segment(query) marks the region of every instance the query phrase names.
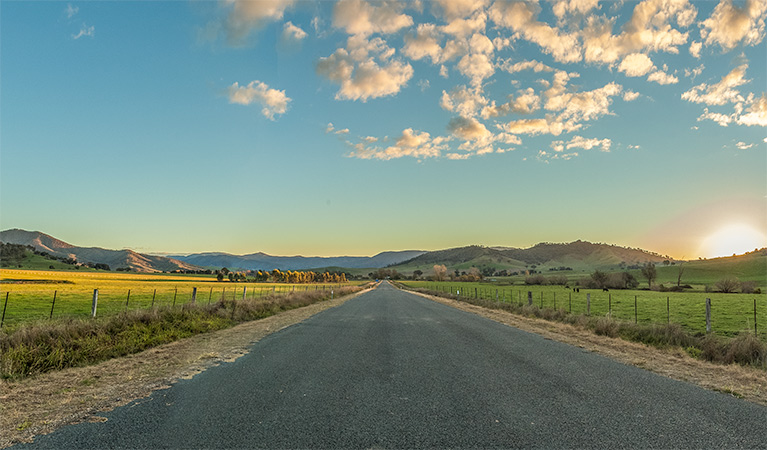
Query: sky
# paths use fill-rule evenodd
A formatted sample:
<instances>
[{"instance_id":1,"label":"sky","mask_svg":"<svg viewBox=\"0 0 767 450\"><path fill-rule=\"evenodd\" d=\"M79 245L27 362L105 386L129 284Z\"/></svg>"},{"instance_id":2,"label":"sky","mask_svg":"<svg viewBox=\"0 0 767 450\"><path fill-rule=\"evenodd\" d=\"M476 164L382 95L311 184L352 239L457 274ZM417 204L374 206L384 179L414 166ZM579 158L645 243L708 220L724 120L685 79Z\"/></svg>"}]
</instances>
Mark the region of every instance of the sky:
<instances>
[{"instance_id":1,"label":"sky","mask_svg":"<svg viewBox=\"0 0 767 450\"><path fill-rule=\"evenodd\" d=\"M261 251L275 255L370 255L389 250L435 250L470 245L528 247L540 242L592 241L640 248L682 259L730 255L767 246L767 0L518 1L498 0L373 1L233 0L209 1L0 1L0 229L19 228L44 232L74 245L173 253L216 251L243 254Z\"/></svg>"}]
</instances>

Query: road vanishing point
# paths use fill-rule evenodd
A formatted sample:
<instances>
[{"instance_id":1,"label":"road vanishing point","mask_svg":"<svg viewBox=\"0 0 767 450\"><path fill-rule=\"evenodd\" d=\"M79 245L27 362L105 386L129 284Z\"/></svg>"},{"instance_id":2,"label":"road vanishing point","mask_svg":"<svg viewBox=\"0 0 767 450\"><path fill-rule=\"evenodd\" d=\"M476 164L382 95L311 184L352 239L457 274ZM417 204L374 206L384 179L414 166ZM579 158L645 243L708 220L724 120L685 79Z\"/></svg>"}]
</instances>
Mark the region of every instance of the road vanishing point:
<instances>
[{"instance_id":1,"label":"road vanishing point","mask_svg":"<svg viewBox=\"0 0 767 450\"><path fill-rule=\"evenodd\" d=\"M141 400L103 414L107 422L70 425L20 448L511 448L767 448L767 408L628 366L579 348L556 342L399 290L384 282L380 287L273 334L254 344L249 353L234 362L219 365Z\"/></svg>"}]
</instances>

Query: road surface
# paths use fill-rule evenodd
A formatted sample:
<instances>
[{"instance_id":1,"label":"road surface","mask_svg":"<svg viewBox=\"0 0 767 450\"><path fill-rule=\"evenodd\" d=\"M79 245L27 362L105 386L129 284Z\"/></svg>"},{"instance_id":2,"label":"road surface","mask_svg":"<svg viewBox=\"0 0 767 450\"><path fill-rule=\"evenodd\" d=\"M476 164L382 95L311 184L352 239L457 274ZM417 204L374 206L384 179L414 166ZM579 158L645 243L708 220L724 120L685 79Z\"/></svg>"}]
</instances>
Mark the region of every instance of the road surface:
<instances>
[{"instance_id":1,"label":"road surface","mask_svg":"<svg viewBox=\"0 0 767 450\"><path fill-rule=\"evenodd\" d=\"M552 448L617 447L708 448L767 448L767 408L666 378L560 343L397 290L386 283L377 289L267 337L254 345L250 353L234 362L215 367L149 397L103 415L108 421L70 426L36 439L33 448L200 448L286 447L295 448L535 447Z\"/></svg>"}]
</instances>

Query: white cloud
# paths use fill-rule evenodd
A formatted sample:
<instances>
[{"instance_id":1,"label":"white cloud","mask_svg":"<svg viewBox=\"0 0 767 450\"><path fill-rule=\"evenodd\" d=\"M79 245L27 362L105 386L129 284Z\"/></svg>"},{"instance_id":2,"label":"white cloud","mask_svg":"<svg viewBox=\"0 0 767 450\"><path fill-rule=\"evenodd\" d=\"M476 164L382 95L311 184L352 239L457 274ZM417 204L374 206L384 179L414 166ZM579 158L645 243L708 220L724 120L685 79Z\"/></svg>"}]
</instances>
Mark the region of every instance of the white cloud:
<instances>
[{"instance_id":1,"label":"white cloud","mask_svg":"<svg viewBox=\"0 0 767 450\"><path fill-rule=\"evenodd\" d=\"M94 37L95 35L95 27L93 26L86 26L84 23L81 27L80 31L76 34L72 34L72 39L76 40L81 38L84 37Z\"/></svg>"},{"instance_id":2,"label":"white cloud","mask_svg":"<svg viewBox=\"0 0 767 450\"><path fill-rule=\"evenodd\" d=\"M281 36L281 39L286 42L299 42L307 37L307 33L299 27L289 21L284 24L283 29Z\"/></svg>"},{"instance_id":3,"label":"white cloud","mask_svg":"<svg viewBox=\"0 0 767 450\"><path fill-rule=\"evenodd\" d=\"M623 96L624 101L628 102L636 100L640 95L639 93L632 91L626 91Z\"/></svg>"},{"instance_id":4,"label":"white cloud","mask_svg":"<svg viewBox=\"0 0 767 450\"><path fill-rule=\"evenodd\" d=\"M430 57L433 64L441 63L443 50L440 44L441 34L434 24L420 24L414 33L409 33L404 36L404 40L405 44L402 50L404 55L414 60L419 60L423 58Z\"/></svg>"},{"instance_id":5,"label":"white cloud","mask_svg":"<svg viewBox=\"0 0 767 450\"><path fill-rule=\"evenodd\" d=\"M287 111L288 103L292 100L286 96L284 91L269 88L265 83L256 80L251 82L246 86L241 86L236 82L231 85L228 89L228 94L229 102L244 105L248 105L256 103L263 105L262 114L270 120L274 120L274 114L283 114ZM328 128L332 128L332 124L328 124Z\"/></svg>"},{"instance_id":6,"label":"white cloud","mask_svg":"<svg viewBox=\"0 0 767 450\"><path fill-rule=\"evenodd\" d=\"M690 54L697 59L701 58L700 57L700 53L702 48L702 42L692 42L690 45L689 50Z\"/></svg>"},{"instance_id":7,"label":"white cloud","mask_svg":"<svg viewBox=\"0 0 767 450\"><path fill-rule=\"evenodd\" d=\"M473 53L475 54L466 55L460 60L457 66L458 70L465 76L470 79L472 86L480 86L484 79L488 78L494 74L495 70L491 57L487 54L481 53Z\"/></svg>"},{"instance_id":8,"label":"white cloud","mask_svg":"<svg viewBox=\"0 0 767 450\"><path fill-rule=\"evenodd\" d=\"M341 0L334 5L333 20L334 27L342 28L349 34L369 35L375 33L390 34L412 25L414 20L402 12L404 5L396 1L377 2L372 4L362 0Z\"/></svg>"},{"instance_id":9,"label":"white cloud","mask_svg":"<svg viewBox=\"0 0 767 450\"><path fill-rule=\"evenodd\" d=\"M568 14L576 14L585 15L593 9L598 8L598 0L554 0L552 8L554 15L561 20Z\"/></svg>"},{"instance_id":10,"label":"white cloud","mask_svg":"<svg viewBox=\"0 0 767 450\"><path fill-rule=\"evenodd\" d=\"M68 19L70 19L75 16L78 12L80 7L74 6L72 4L68 3L66 8L65 11L66 14Z\"/></svg>"},{"instance_id":11,"label":"white cloud","mask_svg":"<svg viewBox=\"0 0 767 450\"><path fill-rule=\"evenodd\" d=\"M742 141L740 141L736 143L736 147L741 150L745 150L753 147L754 145L753 143L749 144L748 144Z\"/></svg>"},{"instance_id":12,"label":"white cloud","mask_svg":"<svg viewBox=\"0 0 767 450\"><path fill-rule=\"evenodd\" d=\"M397 94L413 75L413 68L408 64L391 58L395 51L379 38L369 40L360 35L348 37L347 48L338 49L328 57L320 58L316 66L317 73L341 85L335 99L357 100L366 101L371 98L377 98Z\"/></svg>"},{"instance_id":13,"label":"white cloud","mask_svg":"<svg viewBox=\"0 0 767 450\"><path fill-rule=\"evenodd\" d=\"M705 65L702 64L697 67L693 69L685 69L685 75L686 77L690 77L694 80L697 76L701 75L704 69L705 69Z\"/></svg>"},{"instance_id":14,"label":"white cloud","mask_svg":"<svg viewBox=\"0 0 767 450\"><path fill-rule=\"evenodd\" d=\"M575 135L566 145L566 149L579 148L589 150L595 147L600 147L602 152L609 152L612 144L612 140L605 138L606 139L586 138Z\"/></svg>"},{"instance_id":15,"label":"white cloud","mask_svg":"<svg viewBox=\"0 0 767 450\"><path fill-rule=\"evenodd\" d=\"M226 0L224 3L231 6L231 10L225 22L225 31L230 43L239 44L254 30L259 28L269 22L283 19L285 10L293 5L296 0L260 0L256 1L248 0Z\"/></svg>"},{"instance_id":16,"label":"white cloud","mask_svg":"<svg viewBox=\"0 0 767 450\"><path fill-rule=\"evenodd\" d=\"M632 53L625 57L618 67L618 70L625 73L628 77L638 77L646 74L655 68L655 67L652 61L647 55L640 53Z\"/></svg>"},{"instance_id":17,"label":"white cloud","mask_svg":"<svg viewBox=\"0 0 767 450\"><path fill-rule=\"evenodd\" d=\"M451 119L447 127L448 130L455 136L464 140L486 140L492 136L492 133L480 122L473 118L456 117Z\"/></svg>"},{"instance_id":18,"label":"white cloud","mask_svg":"<svg viewBox=\"0 0 767 450\"><path fill-rule=\"evenodd\" d=\"M364 143L350 144L353 149L347 156L363 159L371 159L388 160L395 159L407 156L415 158L433 158L441 156L442 152L448 149L447 143L450 138L440 137L432 138L429 133L416 131L411 128L406 128L393 146L385 147L376 146L368 147Z\"/></svg>"},{"instance_id":19,"label":"white cloud","mask_svg":"<svg viewBox=\"0 0 767 450\"><path fill-rule=\"evenodd\" d=\"M748 66L745 64L735 68L721 79L718 83L709 86L705 83L700 84L683 93L680 98L695 103L703 103L709 105L721 105L732 102L741 102L744 100L739 91L734 88L749 82L745 78L745 74Z\"/></svg>"},{"instance_id":20,"label":"white cloud","mask_svg":"<svg viewBox=\"0 0 767 450\"><path fill-rule=\"evenodd\" d=\"M545 108L552 111L562 111L560 115L560 119L571 119L577 122L592 120L604 115L610 114L609 107L612 101L612 97L619 95L622 91L622 86L616 83L612 82L600 88L591 91L573 92L559 92L560 87L556 84L543 94L547 97Z\"/></svg>"},{"instance_id":21,"label":"white cloud","mask_svg":"<svg viewBox=\"0 0 767 450\"><path fill-rule=\"evenodd\" d=\"M521 37L540 46L544 52L552 55L556 61L566 63L577 62L582 59L582 49L576 33L570 34L537 20L540 9L537 3L505 0L497 0L489 10L490 18L498 25L502 27L511 28L517 36Z\"/></svg>"},{"instance_id":22,"label":"white cloud","mask_svg":"<svg viewBox=\"0 0 767 450\"><path fill-rule=\"evenodd\" d=\"M500 69L505 71L511 74L522 71L527 70L532 70L537 73L540 72L551 72L555 70L547 65L535 60L526 61L522 61L517 63L512 64L510 60L500 62Z\"/></svg>"},{"instance_id":23,"label":"white cloud","mask_svg":"<svg viewBox=\"0 0 767 450\"><path fill-rule=\"evenodd\" d=\"M763 93L760 97L755 100L752 100L750 107L747 109L748 113L737 118L737 123L740 124L750 126L760 126L767 127L767 94Z\"/></svg>"},{"instance_id":24,"label":"white cloud","mask_svg":"<svg viewBox=\"0 0 767 450\"><path fill-rule=\"evenodd\" d=\"M548 120L548 119L539 118L537 119L522 119L513 121L500 125L500 128L512 134L523 134L532 135L551 134L557 136L563 132L564 130L562 125Z\"/></svg>"},{"instance_id":25,"label":"white cloud","mask_svg":"<svg viewBox=\"0 0 767 450\"><path fill-rule=\"evenodd\" d=\"M519 114L529 114L540 109L541 99L531 87L526 89L518 91L517 96L509 96L509 102L496 106L494 101L488 106L484 107L481 112L482 118L489 118L503 116L513 112Z\"/></svg>"},{"instance_id":26,"label":"white cloud","mask_svg":"<svg viewBox=\"0 0 767 450\"><path fill-rule=\"evenodd\" d=\"M438 7L436 12L446 19L448 21L468 17L472 15L477 11L484 8L489 2L489 0L434 0L434 5Z\"/></svg>"},{"instance_id":27,"label":"white cloud","mask_svg":"<svg viewBox=\"0 0 767 450\"><path fill-rule=\"evenodd\" d=\"M718 44L725 50L730 50L742 42L745 45L755 45L760 43L764 37L765 31L765 14L767 10L767 3L763 0L746 0L742 7L734 6L732 0L721 0L714 10L711 16L701 23L701 36L707 45Z\"/></svg>"},{"instance_id":28,"label":"white cloud","mask_svg":"<svg viewBox=\"0 0 767 450\"><path fill-rule=\"evenodd\" d=\"M440 102L440 106L446 111L455 112L466 118L474 117L488 104L488 100L482 95L481 89L477 88L471 89L464 86L456 86L449 93L443 90Z\"/></svg>"},{"instance_id":29,"label":"white cloud","mask_svg":"<svg viewBox=\"0 0 767 450\"><path fill-rule=\"evenodd\" d=\"M448 24L441 27L441 31L462 40L473 34L483 31L486 27L487 16L483 11L479 11L467 18L456 18L449 22Z\"/></svg>"},{"instance_id":30,"label":"white cloud","mask_svg":"<svg viewBox=\"0 0 767 450\"><path fill-rule=\"evenodd\" d=\"M675 84L679 81L677 77L669 74L660 70L657 70L649 75L647 79L648 81L652 81L662 85Z\"/></svg>"}]
</instances>

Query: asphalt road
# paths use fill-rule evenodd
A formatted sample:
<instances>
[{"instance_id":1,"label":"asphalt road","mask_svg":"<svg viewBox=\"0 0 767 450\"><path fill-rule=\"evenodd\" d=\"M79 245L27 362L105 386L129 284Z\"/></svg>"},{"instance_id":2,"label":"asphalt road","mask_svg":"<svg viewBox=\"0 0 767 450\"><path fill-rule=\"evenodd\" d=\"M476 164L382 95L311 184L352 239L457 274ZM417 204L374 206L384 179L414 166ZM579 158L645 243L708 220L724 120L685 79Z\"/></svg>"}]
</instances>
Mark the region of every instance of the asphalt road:
<instances>
[{"instance_id":1,"label":"asphalt road","mask_svg":"<svg viewBox=\"0 0 767 450\"><path fill-rule=\"evenodd\" d=\"M144 399L105 414L109 421L71 426L39 438L29 447L80 448L200 448L286 447L295 448L534 447L552 448L619 447L652 448L767 448L767 408L656 375L397 290L386 285L257 342L250 353L233 363L215 367Z\"/></svg>"}]
</instances>

